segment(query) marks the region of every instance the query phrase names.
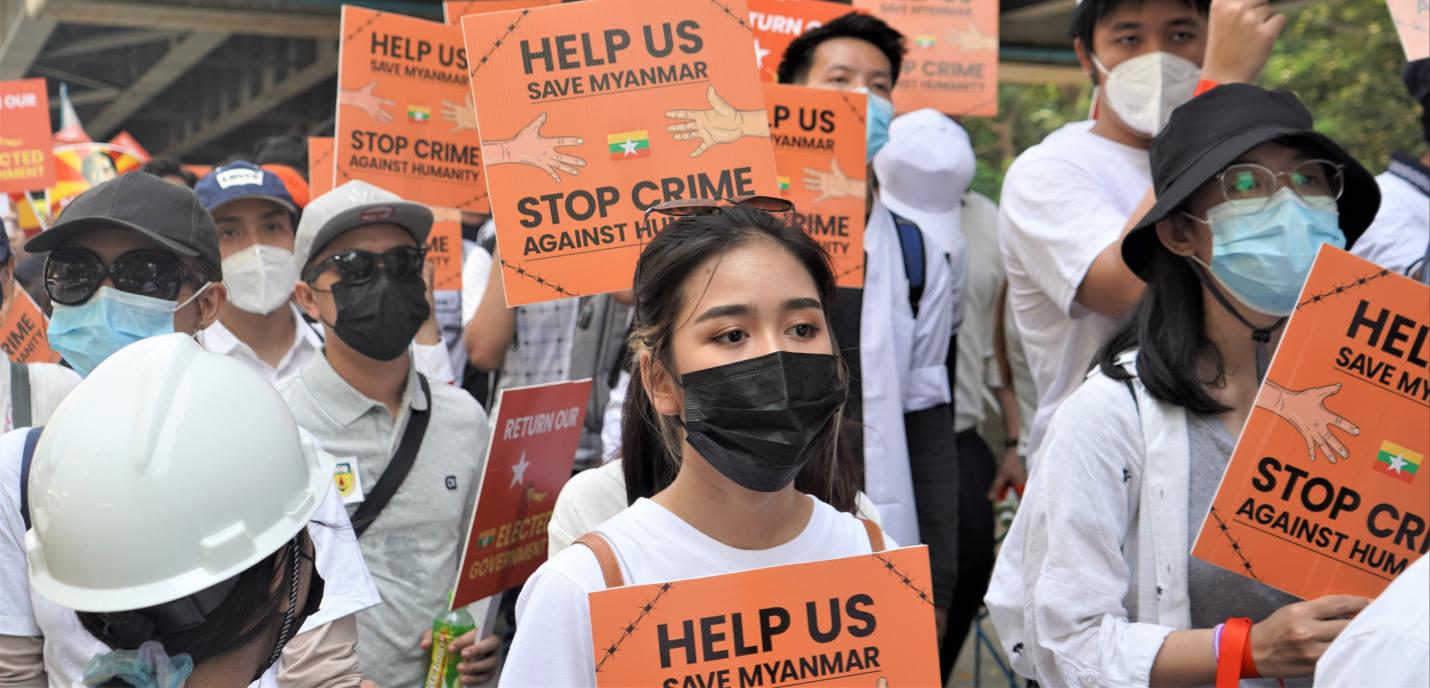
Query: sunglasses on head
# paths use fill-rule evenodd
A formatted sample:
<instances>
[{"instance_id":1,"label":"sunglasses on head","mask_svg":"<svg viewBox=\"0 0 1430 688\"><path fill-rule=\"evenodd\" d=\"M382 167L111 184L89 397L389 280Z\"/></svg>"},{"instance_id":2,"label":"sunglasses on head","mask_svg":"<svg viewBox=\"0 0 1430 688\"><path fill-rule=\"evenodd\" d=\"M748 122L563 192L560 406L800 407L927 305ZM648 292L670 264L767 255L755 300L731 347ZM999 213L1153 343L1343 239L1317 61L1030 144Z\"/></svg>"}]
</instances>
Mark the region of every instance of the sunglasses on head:
<instances>
[{"instance_id":1,"label":"sunglasses on head","mask_svg":"<svg viewBox=\"0 0 1430 688\"><path fill-rule=\"evenodd\" d=\"M421 281L427 252L425 247L401 246L379 253L358 249L342 251L319 262L310 271L305 280L311 282L330 267L336 269L341 282L352 285L362 284L372 280L380 266L391 278L401 281Z\"/></svg>"},{"instance_id":2,"label":"sunglasses on head","mask_svg":"<svg viewBox=\"0 0 1430 688\"><path fill-rule=\"evenodd\" d=\"M758 195L748 195L731 198L718 197L707 199L683 199L666 201L649 207L645 212L645 216L656 213L677 217L706 215L718 212L724 207L735 206L773 214L793 211L795 206L791 201L781 198Z\"/></svg>"},{"instance_id":3,"label":"sunglasses on head","mask_svg":"<svg viewBox=\"0 0 1430 688\"><path fill-rule=\"evenodd\" d=\"M54 250L46 259L44 275L46 293L54 303L70 306L82 304L89 300L107 278L118 291L176 302L183 282L202 284L211 281L188 270L176 255L156 249L140 249L123 254L107 265L93 252L79 247L67 247Z\"/></svg>"}]
</instances>

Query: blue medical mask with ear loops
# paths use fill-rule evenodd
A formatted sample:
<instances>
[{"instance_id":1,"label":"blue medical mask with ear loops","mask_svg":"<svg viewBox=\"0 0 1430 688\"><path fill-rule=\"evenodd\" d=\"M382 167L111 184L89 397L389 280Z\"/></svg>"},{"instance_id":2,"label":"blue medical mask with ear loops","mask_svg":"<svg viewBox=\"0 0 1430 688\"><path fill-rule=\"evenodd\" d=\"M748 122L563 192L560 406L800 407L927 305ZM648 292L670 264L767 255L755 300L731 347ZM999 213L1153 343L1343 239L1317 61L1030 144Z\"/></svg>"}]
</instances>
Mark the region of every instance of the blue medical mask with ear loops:
<instances>
[{"instance_id":1,"label":"blue medical mask with ear loops","mask_svg":"<svg viewBox=\"0 0 1430 688\"><path fill-rule=\"evenodd\" d=\"M866 136L867 160L872 162L875 155L889 140L889 129L894 113L894 107L891 101L864 88L856 90L866 95Z\"/></svg>"},{"instance_id":2,"label":"blue medical mask with ear loops","mask_svg":"<svg viewBox=\"0 0 1430 688\"><path fill-rule=\"evenodd\" d=\"M209 282L181 303L121 291L108 286L100 286L93 296L82 304L72 305L55 304L47 332L48 343L80 376L85 376L111 355L127 345L151 337L174 332L173 314L195 300L213 284Z\"/></svg>"}]
</instances>

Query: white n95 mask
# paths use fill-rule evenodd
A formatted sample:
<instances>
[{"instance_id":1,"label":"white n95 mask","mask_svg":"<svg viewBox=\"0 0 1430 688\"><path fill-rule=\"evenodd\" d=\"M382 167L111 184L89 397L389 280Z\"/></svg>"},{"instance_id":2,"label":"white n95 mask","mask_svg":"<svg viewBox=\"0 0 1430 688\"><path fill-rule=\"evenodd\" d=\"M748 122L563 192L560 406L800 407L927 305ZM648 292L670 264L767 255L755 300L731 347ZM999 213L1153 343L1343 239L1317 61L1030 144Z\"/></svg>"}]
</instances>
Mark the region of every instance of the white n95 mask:
<instances>
[{"instance_id":1,"label":"white n95 mask","mask_svg":"<svg viewBox=\"0 0 1430 688\"><path fill-rule=\"evenodd\" d=\"M236 308L249 313L264 315L274 312L290 300L298 275L298 270L291 251L275 246L256 244L222 260L223 280L228 290L228 299Z\"/></svg>"},{"instance_id":2,"label":"white n95 mask","mask_svg":"<svg viewBox=\"0 0 1430 688\"><path fill-rule=\"evenodd\" d=\"M1169 121L1172 111L1192 98L1201 75L1201 68L1191 61L1174 54L1159 51L1138 56L1120 63L1111 70L1107 69L1096 55L1092 56L1093 64L1104 76L1101 86L1109 106L1130 129L1146 136L1155 136Z\"/></svg>"}]
</instances>

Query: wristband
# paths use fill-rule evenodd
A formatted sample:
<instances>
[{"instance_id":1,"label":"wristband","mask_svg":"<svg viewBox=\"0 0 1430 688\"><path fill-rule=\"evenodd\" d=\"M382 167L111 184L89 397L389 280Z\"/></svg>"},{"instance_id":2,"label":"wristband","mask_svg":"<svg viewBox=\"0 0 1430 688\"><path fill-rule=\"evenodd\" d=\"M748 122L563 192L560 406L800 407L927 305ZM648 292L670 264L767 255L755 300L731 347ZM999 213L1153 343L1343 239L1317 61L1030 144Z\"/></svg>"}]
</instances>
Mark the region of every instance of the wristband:
<instances>
[{"instance_id":1,"label":"wristband","mask_svg":"<svg viewBox=\"0 0 1430 688\"><path fill-rule=\"evenodd\" d=\"M1019 444L1019 438L1015 436L1004 439L1003 445L1006 450L1007 449L1016 448Z\"/></svg>"},{"instance_id":2,"label":"wristband","mask_svg":"<svg viewBox=\"0 0 1430 688\"><path fill-rule=\"evenodd\" d=\"M1214 654L1214 660L1219 663L1220 659L1221 640L1223 629L1226 624L1218 624L1214 629L1214 640L1213 644Z\"/></svg>"},{"instance_id":3,"label":"wristband","mask_svg":"<svg viewBox=\"0 0 1430 688\"><path fill-rule=\"evenodd\" d=\"M1207 92L1219 85L1219 82L1203 78L1199 80L1195 87L1193 97L1195 97Z\"/></svg>"},{"instance_id":4,"label":"wristband","mask_svg":"<svg viewBox=\"0 0 1430 688\"><path fill-rule=\"evenodd\" d=\"M1250 618L1228 618L1221 628L1221 641L1225 646L1225 652L1218 653L1215 676L1215 688L1237 688L1243 675L1245 665L1251 665L1254 671L1254 662L1251 661L1250 635L1251 623ZM1244 675L1248 678L1256 677L1252 675Z\"/></svg>"},{"instance_id":5,"label":"wristband","mask_svg":"<svg viewBox=\"0 0 1430 688\"><path fill-rule=\"evenodd\" d=\"M1248 620L1247 636L1245 649L1241 658L1241 678L1262 678L1255 663L1251 647L1250 633L1251 628Z\"/></svg>"}]
</instances>

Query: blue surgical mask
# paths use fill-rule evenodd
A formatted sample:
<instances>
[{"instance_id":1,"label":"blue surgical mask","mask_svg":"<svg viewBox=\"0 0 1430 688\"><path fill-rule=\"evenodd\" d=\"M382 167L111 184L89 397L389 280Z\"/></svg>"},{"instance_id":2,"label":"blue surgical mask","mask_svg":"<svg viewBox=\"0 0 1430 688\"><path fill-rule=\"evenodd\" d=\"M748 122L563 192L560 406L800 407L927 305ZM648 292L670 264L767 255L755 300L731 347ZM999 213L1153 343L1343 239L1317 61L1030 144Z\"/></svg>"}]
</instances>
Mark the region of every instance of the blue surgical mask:
<instances>
[{"instance_id":1,"label":"blue surgical mask","mask_svg":"<svg viewBox=\"0 0 1430 688\"><path fill-rule=\"evenodd\" d=\"M1298 297L1322 243L1344 249L1345 237L1339 227L1338 210L1333 198L1305 200L1288 188L1281 188L1268 202L1257 199L1228 201L1209 209L1206 222L1211 226L1213 244L1210 271L1216 281L1241 303L1264 314L1286 316L1294 310Z\"/></svg>"},{"instance_id":2,"label":"blue surgical mask","mask_svg":"<svg viewBox=\"0 0 1430 688\"><path fill-rule=\"evenodd\" d=\"M122 291L102 285L88 301L74 306L56 304L47 331L49 345L80 375L85 376L111 355L127 345L151 337L174 332L173 314L197 298L210 285L206 285L181 304Z\"/></svg>"},{"instance_id":3,"label":"blue surgical mask","mask_svg":"<svg viewBox=\"0 0 1430 688\"><path fill-rule=\"evenodd\" d=\"M894 112L893 104L887 99L874 93L865 91L867 95L866 104L866 134L867 160L872 162L875 155L889 140L889 128Z\"/></svg>"}]
</instances>

